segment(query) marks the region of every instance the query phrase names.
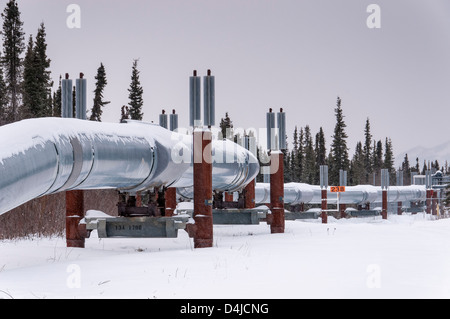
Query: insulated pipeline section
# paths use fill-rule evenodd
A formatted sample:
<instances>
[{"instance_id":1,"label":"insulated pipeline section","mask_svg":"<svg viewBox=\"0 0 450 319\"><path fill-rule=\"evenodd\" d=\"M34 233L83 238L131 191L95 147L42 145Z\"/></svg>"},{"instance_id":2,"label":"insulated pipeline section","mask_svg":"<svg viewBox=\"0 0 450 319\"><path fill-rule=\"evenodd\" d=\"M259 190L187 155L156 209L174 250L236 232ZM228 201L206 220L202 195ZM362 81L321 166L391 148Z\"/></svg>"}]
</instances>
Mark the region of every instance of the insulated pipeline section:
<instances>
[{"instance_id":1,"label":"insulated pipeline section","mask_svg":"<svg viewBox=\"0 0 450 319\"><path fill-rule=\"evenodd\" d=\"M303 203L307 203L311 202L314 196L314 188L310 185L299 183L289 183L285 185L284 194L285 198L285 202L291 203L292 205ZM268 191L270 192L270 183Z\"/></svg>"},{"instance_id":2,"label":"insulated pipeline section","mask_svg":"<svg viewBox=\"0 0 450 319\"><path fill-rule=\"evenodd\" d=\"M253 154L242 147L228 140L221 141L213 141L212 156L213 163L212 172L212 185L214 190L219 191L228 191L233 192L244 188L249 183L256 178L259 171L259 165L257 159ZM193 172L192 165L181 177L178 181L173 184L173 187L177 187L177 191L179 195L186 199L193 199L193 181L192 176Z\"/></svg>"},{"instance_id":3,"label":"insulated pipeline section","mask_svg":"<svg viewBox=\"0 0 450 319\"><path fill-rule=\"evenodd\" d=\"M85 189L105 189L109 188L130 192L142 191L154 187L183 187L189 190L193 184L192 162L191 158L192 146L192 136L175 133L156 125L133 121L121 124L96 122L64 118L42 118L21 121L0 127L0 215L32 199L45 195L68 190ZM259 165L256 159L250 152L230 141L220 141L212 140L212 152L227 161L213 161L213 189L234 190L243 188L255 178L259 171ZM178 150L178 154L185 152L182 156L176 156Z\"/></svg>"},{"instance_id":4,"label":"insulated pipeline section","mask_svg":"<svg viewBox=\"0 0 450 319\"><path fill-rule=\"evenodd\" d=\"M75 189L102 189L111 188L120 189L137 186L141 183L152 173L153 163L153 152L149 140L143 137L124 136L113 131L95 128L87 121L60 119L51 120L28 120L5 126L0 129L4 137L0 139L1 150L0 155L0 212L1 214L34 198L53 193ZM119 132L128 125L120 125L115 129ZM84 123L82 127L78 127L80 123Z\"/></svg>"},{"instance_id":5,"label":"insulated pipeline section","mask_svg":"<svg viewBox=\"0 0 450 319\"><path fill-rule=\"evenodd\" d=\"M287 183L284 188L285 192L284 203L293 205L301 203L312 204L321 204L321 190L319 186L299 183ZM344 204L354 204L361 205L369 203L382 202L382 192L381 187L366 185L359 185L357 186L347 186L345 192L339 193L339 203ZM422 201L426 199L426 193L425 186L417 185L409 186L391 186L388 190L388 202L409 201ZM270 202L270 184L266 183L257 183L255 189L255 202L258 204L265 204ZM332 204L337 204L338 193L332 193L328 186L327 197L327 201Z\"/></svg>"},{"instance_id":6,"label":"insulated pipeline section","mask_svg":"<svg viewBox=\"0 0 450 319\"><path fill-rule=\"evenodd\" d=\"M359 186L347 186L345 192L339 193L339 202L345 204L361 204L370 203L376 201L377 193L377 189L375 186L367 185L361 185ZM337 193L334 193L334 199L333 203L337 203Z\"/></svg>"},{"instance_id":7,"label":"insulated pipeline section","mask_svg":"<svg viewBox=\"0 0 450 319\"><path fill-rule=\"evenodd\" d=\"M112 140L96 136L92 140L84 139L82 145L85 145L82 155L84 155L82 162L83 174L78 175L77 182L70 186L70 188L92 189L105 188L116 188L120 189L137 186L144 181L146 177L150 175L153 163L153 151L148 141L142 138L123 137L123 135ZM79 161L75 161L74 164L79 163ZM85 155L92 155L90 158ZM91 149L91 154L88 153Z\"/></svg>"},{"instance_id":8,"label":"insulated pipeline section","mask_svg":"<svg viewBox=\"0 0 450 319\"><path fill-rule=\"evenodd\" d=\"M8 211L26 202L30 199L38 197L44 194L51 189L55 182L58 172L58 154L54 144L51 142L38 142L36 146L30 147L26 147L20 152L2 160L0 167L0 187L1 191L0 198L0 205L2 213ZM38 180L39 187L30 187L31 185L35 186Z\"/></svg>"}]
</instances>

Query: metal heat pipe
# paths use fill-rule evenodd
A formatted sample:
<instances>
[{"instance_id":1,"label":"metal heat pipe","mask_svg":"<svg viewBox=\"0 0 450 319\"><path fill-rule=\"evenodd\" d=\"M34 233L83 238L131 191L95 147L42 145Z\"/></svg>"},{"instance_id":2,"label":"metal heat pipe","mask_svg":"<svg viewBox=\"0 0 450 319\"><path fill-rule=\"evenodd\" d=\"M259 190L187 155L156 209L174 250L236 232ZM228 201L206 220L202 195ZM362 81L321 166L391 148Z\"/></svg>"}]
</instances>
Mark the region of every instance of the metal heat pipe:
<instances>
[{"instance_id":1,"label":"metal heat pipe","mask_svg":"<svg viewBox=\"0 0 450 319\"><path fill-rule=\"evenodd\" d=\"M131 193L155 187L168 186L189 189L193 187L192 168L192 136L175 133L153 124L133 121L119 124L60 118L42 118L21 121L0 127L0 215L32 199L46 195L68 190L113 189ZM259 166L256 159L250 152L230 141L213 141L213 189L221 191L235 190L243 188L254 179L259 171Z\"/></svg>"}]
</instances>

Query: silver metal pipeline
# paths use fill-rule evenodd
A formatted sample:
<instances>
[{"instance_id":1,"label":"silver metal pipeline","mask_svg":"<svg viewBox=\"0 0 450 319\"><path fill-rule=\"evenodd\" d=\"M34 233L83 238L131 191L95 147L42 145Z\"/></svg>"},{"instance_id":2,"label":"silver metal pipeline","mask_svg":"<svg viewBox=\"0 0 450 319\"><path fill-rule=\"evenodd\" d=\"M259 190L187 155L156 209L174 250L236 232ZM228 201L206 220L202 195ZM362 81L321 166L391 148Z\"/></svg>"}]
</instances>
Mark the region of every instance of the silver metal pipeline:
<instances>
[{"instance_id":1,"label":"silver metal pipeline","mask_svg":"<svg viewBox=\"0 0 450 319\"><path fill-rule=\"evenodd\" d=\"M309 204L321 204L321 191L320 186L298 183L285 183L284 203L293 205L302 203ZM344 204L353 204L362 205L372 203L377 203L382 201L382 192L381 187L366 185L360 185L356 186L347 186L345 192L339 193L339 203ZM426 200L426 189L424 185L413 185L409 186L390 186L388 189L388 202L413 202ZM270 203L270 183L257 183L255 187L255 203L262 204ZM332 193L329 186L327 192L327 201L331 204L337 204L337 193Z\"/></svg>"},{"instance_id":2,"label":"silver metal pipeline","mask_svg":"<svg viewBox=\"0 0 450 319\"><path fill-rule=\"evenodd\" d=\"M114 189L131 193L155 187L169 186L189 189L193 187L192 164L192 136L175 133L154 124L132 121L120 124L86 121L75 119L51 118L41 118L22 121L0 127L0 215L34 198L67 190ZM245 149L229 141L220 141L212 140L212 150L215 155L213 165L213 189L223 191L236 190L244 187L255 178L259 170L259 165L255 157ZM227 160L221 162L220 157Z\"/></svg>"},{"instance_id":3,"label":"silver metal pipeline","mask_svg":"<svg viewBox=\"0 0 450 319\"><path fill-rule=\"evenodd\" d=\"M259 165L255 156L244 148L229 140L216 140L213 144L212 156L213 164L213 190L234 192L241 189L251 181L250 177L256 178L256 176L259 171ZM177 188L177 194L186 199L193 199L193 185L192 181L193 171L193 166L190 166L185 172L179 180L175 182L172 186ZM185 141L180 145L186 145L189 141Z\"/></svg>"}]
</instances>

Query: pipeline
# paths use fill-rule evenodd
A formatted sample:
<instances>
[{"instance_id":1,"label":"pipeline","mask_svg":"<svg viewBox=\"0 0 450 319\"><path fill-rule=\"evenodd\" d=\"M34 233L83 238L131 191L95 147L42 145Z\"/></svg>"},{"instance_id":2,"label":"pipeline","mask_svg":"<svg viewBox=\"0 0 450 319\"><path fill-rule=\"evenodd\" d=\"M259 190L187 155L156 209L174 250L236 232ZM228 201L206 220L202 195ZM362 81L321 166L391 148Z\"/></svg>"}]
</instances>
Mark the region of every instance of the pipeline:
<instances>
[{"instance_id":1,"label":"pipeline","mask_svg":"<svg viewBox=\"0 0 450 319\"><path fill-rule=\"evenodd\" d=\"M298 183L286 183L284 189L284 203L294 205L302 203L309 204L321 204L321 190L320 186ZM361 205L382 202L382 191L380 187L369 185L359 185L355 186L347 186L346 191L339 194L339 204L352 204ZM414 202L426 200L426 187L423 185L413 185L409 186L390 186L388 189L388 202ZM257 183L255 187L255 202L258 204L266 204L270 202L270 183ZM327 192L327 200L329 204L337 204L337 193L332 193L329 186Z\"/></svg>"},{"instance_id":2,"label":"pipeline","mask_svg":"<svg viewBox=\"0 0 450 319\"><path fill-rule=\"evenodd\" d=\"M193 188L192 163L192 136L175 133L154 124L132 121L125 123L106 123L60 118L42 118L25 120L0 127L0 215L34 198L69 190L110 189L133 193L156 187L177 187L181 190ZM213 189L220 191L233 191L243 188L255 178L259 171L259 165L256 159L250 152L230 141L222 141L212 140L213 162Z\"/></svg>"},{"instance_id":3,"label":"pipeline","mask_svg":"<svg viewBox=\"0 0 450 319\"><path fill-rule=\"evenodd\" d=\"M133 193L155 187L176 187L179 195L192 200L193 191L192 136L175 133L154 124L134 121L118 124L56 118L42 118L21 121L0 127L0 215L32 199L46 195L69 190L110 189ZM217 191L236 191L242 189L254 179L259 171L258 161L250 152L228 140L222 141L212 140L213 164L213 189ZM293 205L302 203L313 204L321 204L321 190L319 186L297 183L286 183L284 189L284 203ZM368 185L346 186L346 192L340 194L339 203L362 205L381 201L382 192L380 187ZM390 186L388 192L388 202L422 201L427 199L425 186L413 185L411 186ZM270 184L257 183L255 189L255 204L270 203ZM337 194L328 191L328 203L337 203Z\"/></svg>"}]
</instances>

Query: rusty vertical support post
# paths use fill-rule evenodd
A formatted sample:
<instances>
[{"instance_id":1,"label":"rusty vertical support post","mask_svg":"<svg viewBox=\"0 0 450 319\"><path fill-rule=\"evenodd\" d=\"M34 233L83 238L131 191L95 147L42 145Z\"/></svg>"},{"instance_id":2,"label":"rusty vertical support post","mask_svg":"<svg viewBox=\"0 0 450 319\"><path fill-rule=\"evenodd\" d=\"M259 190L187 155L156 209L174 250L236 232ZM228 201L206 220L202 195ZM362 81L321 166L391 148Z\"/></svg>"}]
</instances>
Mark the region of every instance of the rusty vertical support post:
<instances>
[{"instance_id":1,"label":"rusty vertical support post","mask_svg":"<svg viewBox=\"0 0 450 319\"><path fill-rule=\"evenodd\" d=\"M245 200L244 207L250 209L255 208L255 194L256 180L254 179L247 185L244 191L245 196ZM256 142L256 137L246 136L244 138L244 145L246 149L252 153L255 157L256 159L257 155Z\"/></svg>"},{"instance_id":2,"label":"rusty vertical support post","mask_svg":"<svg viewBox=\"0 0 450 319\"><path fill-rule=\"evenodd\" d=\"M137 192L135 197L136 199L136 207L142 207L142 197L140 192Z\"/></svg>"},{"instance_id":3,"label":"rusty vertical support post","mask_svg":"<svg viewBox=\"0 0 450 319\"><path fill-rule=\"evenodd\" d=\"M435 190L431 190L431 205L432 215L437 215L437 191Z\"/></svg>"},{"instance_id":4,"label":"rusty vertical support post","mask_svg":"<svg viewBox=\"0 0 450 319\"><path fill-rule=\"evenodd\" d=\"M84 192L81 190L76 190L72 191L67 191L66 194L66 247L85 248L85 239L83 235L80 231L79 224L80 220L85 217L84 204Z\"/></svg>"},{"instance_id":5,"label":"rusty vertical support post","mask_svg":"<svg viewBox=\"0 0 450 319\"><path fill-rule=\"evenodd\" d=\"M321 165L320 168L320 177L321 197L321 214L322 222L323 224L327 224L327 208L328 210L327 203L327 199L328 179L328 166L326 165Z\"/></svg>"},{"instance_id":6,"label":"rusty vertical support post","mask_svg":"<svg viewBox=\"0 0 450 319\"><path fill-rule=\"evenodd\" d=\"M340 204L340 218L345 218L347 217L346 210L347 207L346 206L348 205L344 204Z\"/></svg>"},{"instance_id":7,"label":"rusty vertical support post","mask_svg":"<svg viewBox=\"0 0 450 319\"><path fill-rule=\"evenodd\" d=\"M426 212L427 214L431 214L432 205L431 201L432 195L432 183L431 172L428 168L425 172L426 193Z\"/></svg>"},{"instance_id":8,"label":"rusty vertical support post","mask_svg":"<svg viewBox=\"0 0 450 319\"><path fill-rule=\"evenodd\" d=\"M427 189L426 192L426 212L427 214L431 214L431 208L432 204L431 206L432 191L431 189Z\"/></svg>"},{"instance_id":9,"label":"rusty vertical support post","mask_svg":"<svg viewBox=\"0 0 450 319\"><path fill-rule=\"evenodd\" d=\"M224 192L224 201L227 202L233 202L233 193L231 192Z\"/></svg>"},{"instance_id":10,"label":"rusty vertical support post","mask_svg":"<svg viewBox=\"0 0 450 319\"><path fill-rule=\"evenodd\" d=\"M272 151L270 157L271 161L270 194L271 208L272 216L271 229L271 233L284 233L285 227L284 199L284 176L283 157L283 153L280 151Z\"/></svg>"},{"instance_id":11,"label":"rusty vertical support post","mask_svg":"<svg viewBox=\"0 0 450 319\"><path fill-rule=\"evenodd\" d=\"M387 219L387 189L383 189L382 192L382 210L381 215L382 213L382 219Z\"/></svg>"},{"instance_id":12,"label":"rusty vertical support post","mask_svg":"<svg viewBox=\"0 0 450 319\"><path fill-rule=\"evenodd\" d=\"M80 221L85 217L84 196L84 191L80 190L74 191L66 191L66 243L67 247L85 248L85 243L86 229L80 226ZM73 118L73 97L72 80L68 79L70 74L66 73L65 80L62 80L62 84L63 90L61 100L61 116L65 118ZM86 80L83 79L84 74L80 72L80 78L77 82L75 96L76 94L77 114L79 119L85 119L86 93Z\"/></svg>"},{"instance_id":13,"label":"rusty vertical support post","mask_svg":"<svg viewBox=\"0 0 450 319\"><path fill-rule=\"evenodd\" d=\"M327 189L322 188L321 193L321 214L322 222L323 224L327 224Z\"/></svg>"},{"instance_id":14,"label":"rusty vertical support post","mask_svg":"<svg viewBox=\"0 0 450 319\"><path fill-rule=\"evenodd\" d=\"M402 170L398 170L396 173L396 180L397 178L396 185L399 186L403 186L403 181L404 179L403 172ZM398 215L402 215L402 206L403 204L400 200L397 204L397 213Z\"/></svg>"},{"instance_id":15,"label":"rusty vertical support post","mask_svg":"<svg viewBox=\"0 0 450 319\"><path fill-rule=\"evenodd\" d=\"M445 218L446 217L445 214L443 199L444 190L442 189L439 190L438 198L438 202L439 214L441 218Z\"/></svg>"},{"instance_id":16,"label":"rusty vertical support post","mask_svg":"<svg viewBox=\"0 0 450 319\"><path fill-rule=\"evenodd\" d=\"M165 192L165 216L168 217L172 217L176 208L177 204L176 197L176 188L167 188Z\"/></svg>"},{"instance_id":17,"label":"rusty vertical support post","mask_svg":"<svg viewBox=\"0 0 450 319\"><path fill-rule=\"evenodd\" d=\"M212 154L211 143L212 135L210 129L195 129L193 136L194 141L193 145L194 159L194 214L195 227L194 242L194 248L205 248L213 246L213 228L212 205Z\"/></svg>"},{"instance_id":18,"label":"rusty vertical support post","mask_svg":"<svg viewBox=\"0 0 450 319\"><path fill-rule=\"evenodd\" d=\"M343 186L346 187L347 185L347 171L343 170L340 170L339 173L339 186ZM339 214L340 218L346 218L347 215L346 212L347 205L339 203ZM341 195L339 192L338 194L339 198Z\"/></svg>"},{"instance_id":19,"label":"rusty vertical support post","mask_svg":"<svg viewBox=\"0 0 450 319\"><path fill-rule=\"evenodd\" d=\"M382 218L386 220L387 219L388 189L390 184L389 177L389 170L387 169L381 169L381 178L382 198L382 210L381 215L382 213Z\"/></svg>"},{"instance_id":20,"label":"rusty vertical support post","mask_svg":"<svg viewBox=\"0 0 450 319\"><path fill-rule=\"evenodd\" d=\"M165 216L168 217L172 217L177 206L177 200L176 196L177 192L176 188L167 188L165 194ZM170 131L175 132L173 131L178 131L178 114L176 114L176 110L174 108L169 116L169 127Z\"/></svg>"},{"instance_id":21,"label":"rusty vertical support post","mask_svg":"<svg viewBox=\"0 0 450 319\"><path fill-rule=\"evenodd\" d=\"M245 191L245 208L252 209L250 208L255 208L255 180L253 180L246 186Z\"/></svg>"}]
</instances>

